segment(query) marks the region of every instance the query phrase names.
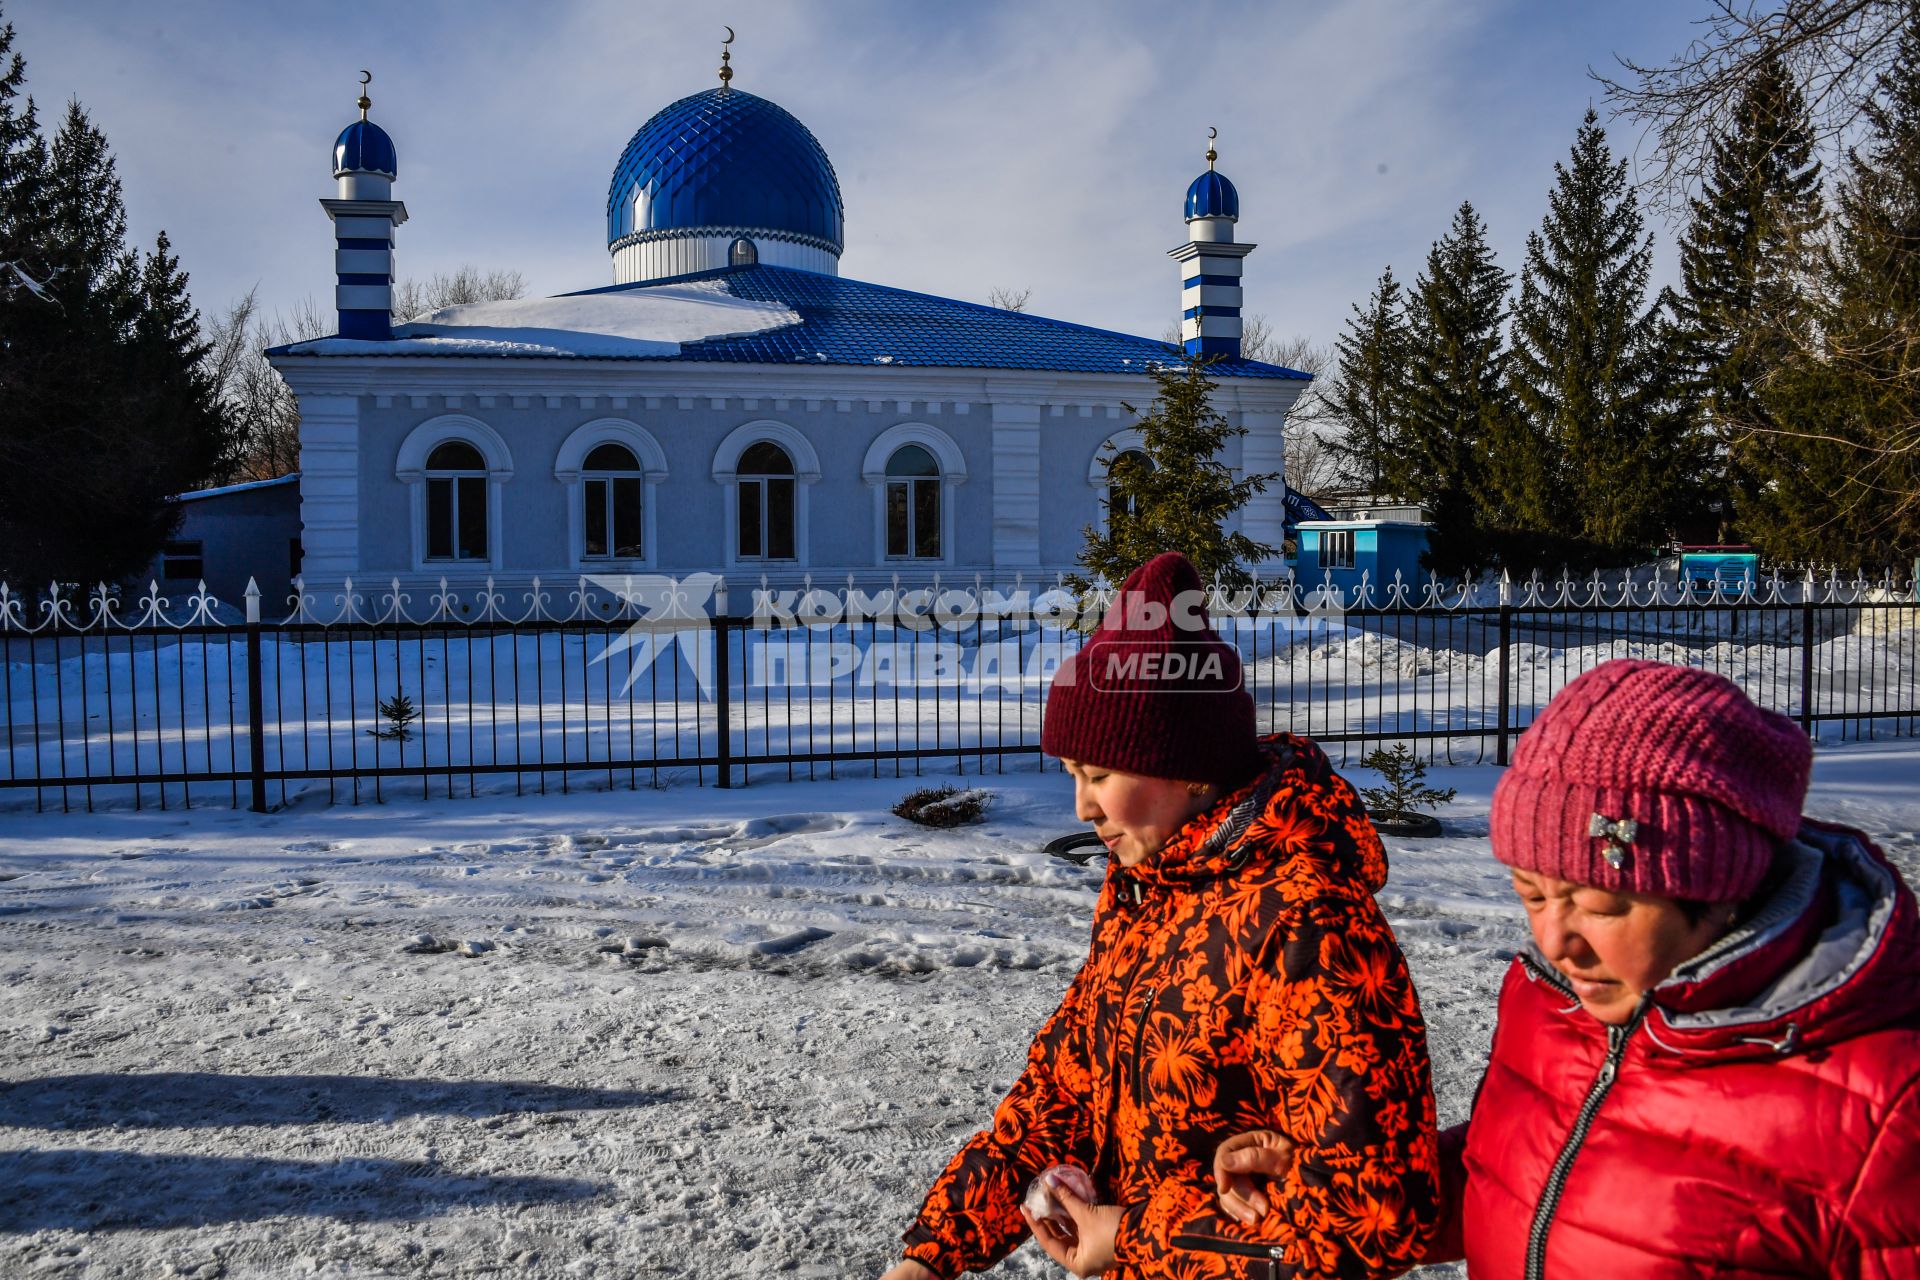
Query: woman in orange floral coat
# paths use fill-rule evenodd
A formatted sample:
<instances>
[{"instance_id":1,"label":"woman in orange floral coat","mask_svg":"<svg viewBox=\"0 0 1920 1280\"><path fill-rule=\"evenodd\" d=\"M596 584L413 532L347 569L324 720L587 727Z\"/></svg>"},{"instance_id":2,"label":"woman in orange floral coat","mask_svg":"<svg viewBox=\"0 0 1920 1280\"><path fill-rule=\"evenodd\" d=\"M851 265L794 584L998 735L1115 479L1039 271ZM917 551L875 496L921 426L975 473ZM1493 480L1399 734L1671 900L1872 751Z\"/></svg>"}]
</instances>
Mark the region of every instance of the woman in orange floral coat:
<instances>
[{"instance_id":1,"label":"woman in orange floral coat","mask_svg":"<svg viewBox=\"0 0 1920 1280\"><path fill-rule=\"evenodd\" d=\"M955 1154L905 1236L905 1257L883 1280L945 1280L991 1267L1031 1235L1074 1274L1119 1277L1371 1277L1398 1274L1420 1256L1438 1220L1435 1112L1422 1016L1403 958L1373 896L1386 880L1385 853L1355 794L1310 740L1284 735L1258 740L1236 653L1210 629L1199 579L1185 558L1169 553L1135 571L1099 630L1055 678L1042 743L1074 777L1077 813L1104 838L1111 854L1087 960L1032 1045L1026 1068L985 1130ZM1216 1144L1247 1129L1272 1129L1292 1139L1300 1155L1268 1190L1274 1210L1247 1227L1220 1213L1209 1174ZM1056 1191L1072 1225L1029 1217L1022 1200L1037 1174L1065 1162L1092 1174L1094 1202Z\"/></svg>"}]
</instances>

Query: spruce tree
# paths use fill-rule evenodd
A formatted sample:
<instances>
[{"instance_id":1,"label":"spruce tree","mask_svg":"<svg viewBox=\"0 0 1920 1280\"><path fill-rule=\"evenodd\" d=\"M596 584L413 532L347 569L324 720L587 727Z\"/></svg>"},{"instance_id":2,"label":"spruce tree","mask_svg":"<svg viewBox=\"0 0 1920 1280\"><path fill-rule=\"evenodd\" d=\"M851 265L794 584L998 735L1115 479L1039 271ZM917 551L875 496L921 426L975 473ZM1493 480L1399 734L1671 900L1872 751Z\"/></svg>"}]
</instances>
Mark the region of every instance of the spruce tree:
<instances>
[{"instance_id":1,"label":"spruce tree","mask_svg":"<svg viewBox=\"0 0 1920 1280\"><path fill-rule=\"evenodd\" d=\"M1721 537L1750 537L1769 520L1765 491L1772 483L1790 482L1797 465L1766 408L1759 388L1811 344L1812 307L1807 288L1815 264L1824 215L1820 177L1807 103L1778 56L1764 60L1743 91L1729 132L1712 140L1701 194L1690 202L1688 223L1680 243L1681 285L1675 308L1677 349L1687 401L1698 411L1714 447L1711 485L1721 506Z\"/></svg>"},{"instance_id":2,"label":"spruce tree","mask_svg":"<svg viewBox=\"0 0 1920 1280\"><path fill-rule=\"evenodd\" d=\"M1396 496L1407 486L1399 440L1404 402L1408 334L1403 291L1390 266L1384 270L1364 307L1356 304L1335 346L1338 373L1328 405L1329 413L1340 434L1327 438L1326 445L1338 460L1341 482L1375 497Z\"/></svg>"},{"instance_id":3,"label":"spruce tree","mask_svg":"<svg viewBox=\"0 0 1920 1280\"><path fill-rule=\"evenodd\" d=\"M1212 407L1213 382L1206 372L1210 359L1190 354L1179 361L1150 369L1158 396L1137 422L1145 465L1109 458L1112 490L1123 501L1108 509L1106 529L1087 524L1080 562L1089 573L1116 585L1152 557L1171 550L1185 554L1205 581L1218 580L1232 589L1249 585L1254 578L1247 565L1276 555L1276 549L1224 528L1229 517L1280 477L1272 472L1236 477L1217 455L1229 439L1246 435ZM1076 575L1069 580L1076 590L1086 591L1091 581Z\"/></svg>"},{"instance_id":4,"label":"spruce tree","mask_svg":"<svg viewBox=\"0 0 1920 1280\"><path fill-rule=\"evenodd\" d=\"M1681 470L1689 449L1687 421L1668 406L1673 387L1661 307L1645 298L1653 249L1623 160L1615 161L1591 107L1581 122L1568 164L1555 163L1556 181L1541 228L1530 234L1513 319L1513 345L1507 369L1520 427L1490 440L1487 467L1508 534L1509 560L1617 564L1639 560L1663 541L1673 525L1677 495L1689 492L1694 478Z\"/></svg>"},{"instance_id":5,"label":"spruce tree","mask_svg":"<svg viewBox=\"0 0 1920 1280\"><path fill-rule=\"evenodd\" d=\"M1852 153L1839 195L1816 316L1818 343L1761 387L1761 403L1781 434L1776 437L1787 467L1770 477L1758 497L1765 518L1756 522L1753 536L1770 555L1864 568L1911 563L1920 553L1920 4L1914 4L1890 69L1879 78L1879 93L1866 109L1868 136Z\"/></svg>"},{"instance_id":6,"label":"spruce tree","mask_svg":"<svg viewBox=\"0 0 1920 1280\"><path fill-rule=\"evenodd\" d=\"M1510 276L1496 265L1484 224L1469 202L1461 204L1447 233L1434 243L1407 303L1408 335L1404 412L1399 438L1407 498L1425 506L1433 523L1427 564L1442 576L1458 576L1488 563L1493 553L1484 534L1486 486L1483 443L1509 413L1504 390L1505 353L1502 332Z\"/></svg>"},{"instance_id":7,"label":"spruce tree","mask_svg":"<svg viewBox=\"0 0 1920 1280\"><path fill-rule=\"evenodd\" d=\"M71 103L50 146L40 143L30 113L11 110L24 72L7 28L0 54L6 72L0 94L0 141L7 141L0 191L0 238L42 291L7 290L0 361L0 576L24 591L55 581L77 584L120 580L145 569L178 518L168 496L194 487L217 473L231 432L202 363L205 354L183 276L164 236L145 258L126 247L126 213L110 148L78 103Z\"/></svg>"},{"instance_id":8,"label":"spruce tree","mask_svg":"<svg viewBox=\"0 0 1920 1280\"><path fill-rule=\"evenodd\" d=\"M46 157L32 99L21 99L25 78L24 58L13 49L14 28L9 24L0 27L0 399L13 397L24 374L23 354L15 340L49 304L41 296L48 266L42 253L44 212L42 191ZM0 469L20 465L4 437L0 437Z\"/></svg>"}]
</instances>

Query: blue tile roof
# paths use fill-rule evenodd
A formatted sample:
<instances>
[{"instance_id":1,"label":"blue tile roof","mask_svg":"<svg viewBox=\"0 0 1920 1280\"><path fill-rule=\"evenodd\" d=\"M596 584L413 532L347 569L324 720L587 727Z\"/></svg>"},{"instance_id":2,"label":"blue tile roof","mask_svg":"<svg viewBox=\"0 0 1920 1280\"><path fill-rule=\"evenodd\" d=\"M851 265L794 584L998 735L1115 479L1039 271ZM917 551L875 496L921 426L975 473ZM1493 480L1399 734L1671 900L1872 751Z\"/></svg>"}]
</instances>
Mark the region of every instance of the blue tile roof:
<instances>
[{"instance_id":1,"label":"blue tile roof","mask_svg":"<svg viewBox=\"0 0 1920 1280\"><path fill-rule=\"evenodd\" d=\"M757 334L684 344L678 357L639 357L688 361L997 369L1145 375L1152 366L1179 360L1179 349L1163 342L982 305L791 268L757 265L720 269L668 279L579 291L584 294L636 291L666 285L721 278L731 294L745 299L786 304L802 317L802 323ZM1210 366L1212 376L1304 380L1311 375L1279 366L1232 358Z\"/></svg>"},{"instance_id":2,"label":"blue tile roof","mask_svg":"<svg viewBox=\"0 0 1920 1280\"><path fill-rule=\"evenodd\" d=\"M568 296L625 292L720 278L737 298L785 304L801 316L801 322L761 333L682 344L678 355L591 357L597 359L843 366L1048 371L1147 376L1153 367L1182 359L1180 349L1165 342L799 269L757 265L725 268L668 279L582 290ZM1312 375L1285 367L1240 359L1220 359L1208 367L1211 376L1307 381ZM499 359L498 354L420 352L372 353L388 359ZM289 354L300 344L270 348L268 354ZM584 356L514 356L533 359L578 359ZM355 356L352 350L330 350L326 355Z\"/></svg>"}]
</instances>

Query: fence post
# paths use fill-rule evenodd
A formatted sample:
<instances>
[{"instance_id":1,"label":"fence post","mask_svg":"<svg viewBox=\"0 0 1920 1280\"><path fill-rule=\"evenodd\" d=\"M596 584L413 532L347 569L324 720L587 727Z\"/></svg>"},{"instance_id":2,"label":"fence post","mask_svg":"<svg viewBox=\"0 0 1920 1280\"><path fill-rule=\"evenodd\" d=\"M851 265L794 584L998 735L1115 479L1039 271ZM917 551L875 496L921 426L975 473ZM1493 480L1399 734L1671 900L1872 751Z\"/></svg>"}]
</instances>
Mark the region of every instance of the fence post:
<instances>
[{"instance_id":1,"label":"fence post","mask_svg":"<svg viewBox=\"0 0 1920 1280\"><path fill-rule=\"evenodd\" d=\"M1814 573L1809 569L1803 592L1801 615L1802 642L1800 672L1801 684L1800 725L1810 738L1813 733L1813 660L1815 621L1814 606Z\"/></svg>"},{"instance_id":2,"label":"fence post","mask_svg":"<svg viewBox=\"0 0 1920 1280\"><path fill-rule=\"evenodd\" d=\"M1505 767L1509 761L1509 739L1511 718L1509 653L1511 633L1510 579L1503 570L1500 591L1500 602L1498 616L1498 679L1497 742L1496 763Z\"/></svg>"},{"instance_id":3,"label":"fence post","mask_svg":"<svg viewBox=\"0 0 1920 1280\"><path fill-rule=\"evenodd\" d=\"M715 614L711 622L716 646L715 661L715 678L717 689L717 728L718 786L723 789L731 789L731 688L728 634L728 596L723 578L715 591Z\"/></svg>"},{"instance_id":4,"label":"fence post","mask_svg":"<svg viewBox=\"0 0 1920 1280\"><path fill-rule=\"evenodd\" d=\"M264 729L260 592L256 581L251 577L245 592L246 606L249 734L251 786L251 810L258 813L267 812Z\"/></svg>"}]
</instances>

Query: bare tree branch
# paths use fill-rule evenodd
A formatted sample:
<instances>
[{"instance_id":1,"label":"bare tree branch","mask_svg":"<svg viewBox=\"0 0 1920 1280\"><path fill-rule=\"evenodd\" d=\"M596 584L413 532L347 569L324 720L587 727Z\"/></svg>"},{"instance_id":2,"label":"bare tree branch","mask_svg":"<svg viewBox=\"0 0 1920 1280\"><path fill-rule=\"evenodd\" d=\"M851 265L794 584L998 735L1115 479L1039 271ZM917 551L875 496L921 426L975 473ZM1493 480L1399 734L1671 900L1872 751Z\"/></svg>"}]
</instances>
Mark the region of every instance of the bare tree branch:
<instances>
[{"instance_id":1,"label":"bare tree branch","mask_svg":"<svg viewBox=\"0 0 1920 1280\"><path fill-rule=\"evenodd\" d=\"M1644 64L1620 57L1617 73L1592 72L1614 115L1639 124L1653 149L1641 174L1651 202L1667 213L1681 211L1700 186L1714 141L1732 135L1743 88L1762 65L1778 58L1806 94L1816 143L1829 151L1841 148L1859 123L1880 75L1891 67L1908 10L1901 0L1713 0L1709 14L1696 22L1699 33L1683 52L1663 64Z\"/></svg>"},{"instance_id":2,"label":"bare tree branch","mask_svg":"<svg viewBox=\"0 0 1920 1280\"><path fill-rule=\"evenodd\" d=\"M1017 313L1024 312L1032 295L1031 287L1016 289L1001 286L997 286L989 290L987 305Z\"/></svg>"}]
</instances>

